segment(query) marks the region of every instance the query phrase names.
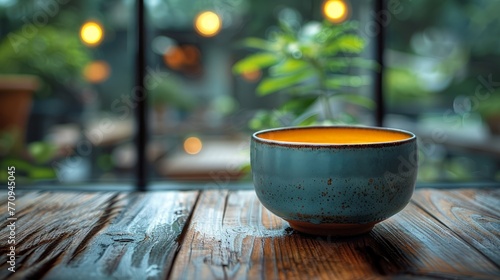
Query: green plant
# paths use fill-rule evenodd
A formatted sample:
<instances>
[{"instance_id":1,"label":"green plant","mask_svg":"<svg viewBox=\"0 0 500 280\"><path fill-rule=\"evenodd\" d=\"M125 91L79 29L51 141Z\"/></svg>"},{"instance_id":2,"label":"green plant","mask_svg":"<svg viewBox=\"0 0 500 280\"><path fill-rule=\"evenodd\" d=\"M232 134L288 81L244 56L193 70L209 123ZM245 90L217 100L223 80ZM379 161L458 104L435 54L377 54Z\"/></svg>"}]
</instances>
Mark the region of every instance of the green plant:
<instances>
[{"instance_id":1,"label":"green plant","mask_svg":"<svg viewBox=\"0 0 500 280\"><path fill-rule=\"evenodd\" d=\"M0 41L0 74L10 74L6 77L12 81L16 79L12 74L28 74L37 76L41 82L41 87L37 92L43 96L48 96L60 91L60 94L66 94L65 89L77 87L79 83L83 83L82 72L85 66L91 59L89 51L79 40L77 32L72 32L46 25L47 26L37 26L35 33L27 35L20 30L11 32ZM16 166L16 173L18 177L31 180L38 179L54 179L55 175L53 168L48 166L50 160L55 157L57 150L55 146L47 142L37 141L24 145L24 127L13 127L0 129L0 165L4 171L7 166ZM0 181L6 180L3 173L0 177Z\"/></svg>"},{"instance_id":2,"label":"green plant","mask_svg":"<svg viewBox=\"0 0 500 280\"><path fill-rule=\"evenodd\" d=\"M422 82L417 78L415 73L409 69L395 68L386 68L385 73L384 82L386 86L385 94L390 105L397 104L393 106L411 103L412 105L416 102L425 103L432 103L432 92L426 89Z\"/></svg>"},{"instance_id":3,"label":"green plant","mask_svg":"<svg viewBox=\"0 0 500 280\"><path fill-rule=\"evenodd\" d=\"M241 42L243 46L257 50L257 52L249 55L236 63L233 67L234 74L243 74L256 71L261 71L265 74L256 89L258 95L262 96L279 92L285 93L289 99L277 109L272 111L259 111L250 123L251 129L292 125L307 125L315 123L350 122L356 122L355 117L348 114L332 111L332 102L339 101L352 103L370 108L374 105L372 100L353 92L352 88L368 85L369 80L367 76L355 75L350 72L355 68L374 68L375 64L371 61L359 57L365 46L364 40L355 33L357 26L357 22L347 22L337 26L326 21L320 23L311 21L296 31L284 22L280 23L279 31L274 32L268 39L248 38ZM315 110L316 104L320 104L321 110Z\"/></svg>"},{"instance_id":4,"label":"green plant","mask_svg":"<svg viewBox=\"0 0 500 280\"><path fill-rule=\"evenodd\" d=\"M487 99L481 100L477 103L477 110L478 112L489 129L490 133L493 135L500 135L500 89L495 91L491 92L491 95Z\"/></svg>"},{"instance_id":5,"label":"green plant","mask_svg":"<svg viewBox=\"0 0 500 280\"><path fill-rule=\"evenodd\" d=\"M169 75L170 76L163 77L159 83L153 88L149 92L150 96L149 100L152 106L157 107L171 106L181 110L187 111L191 110L195 107L197 102L195 98L191 95L187 91L179 80Z\"/></svg>"},{"instance_id":6,"label":"green plant","mask_svg":"<svg viewBox=\"0 0 500 280\"><path fill-rule=\"evenodd\" d=\"M55 90L56 88L74 84L82 81L82 72L84 67L91 59L89 51L80 41L77 32L71 32L63 30L50 26L38 27L35 36L26 37L21 34L25 34L20 30L9 33L0 43L0 74L30 74L38 76L43 82L41 91L47 94Z\"/></svg>"},{"instance_id":7,"label":"green plant","mask_svg":"<svg viewBox=\"0 0 500 280\"><path fill-rule=\"evenodd\" d=\"M500 115L500 90L496 90L498 91L491 92L491 93L488 98L486 98L483 100L478 101L477 107L478 113L484 118L482 119L487 119L491 117L498 116Z\"/></svg>"},{"instance_id":8,"label":"green plant","mask_svg":"<svg viewBox=\"0 0 500 280\"><path fill-rule=\"evenodd\" d=\"M0 131L0 168L5 171L10 166L14 166L16 169L16 178L22 180L53 179L56 177L54 169L47 165L56 156L57 148L53 145L49 143L40 141L33 142L27 145L26 149L18 144L19 135L19 131L14 130L10 131ZM7 180L8 173L2 173L0 176L0 182L5 182Z\"/></svg>"}]
</instances>

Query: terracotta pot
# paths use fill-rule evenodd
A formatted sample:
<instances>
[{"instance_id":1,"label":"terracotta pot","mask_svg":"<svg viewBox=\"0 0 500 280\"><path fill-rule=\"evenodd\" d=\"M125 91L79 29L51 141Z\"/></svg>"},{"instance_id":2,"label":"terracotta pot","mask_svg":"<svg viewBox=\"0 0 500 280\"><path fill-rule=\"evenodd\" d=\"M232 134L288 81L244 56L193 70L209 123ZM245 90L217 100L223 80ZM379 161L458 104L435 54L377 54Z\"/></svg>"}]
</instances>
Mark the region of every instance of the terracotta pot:
<instances>
[{"instance_id":1,"label":"terracotta pot","mask_svg":"<svg viewBox=\"0 0 500 280\"><path fill-rule=\"evenodd\" d=\"M31 108L32 100L32 96L34 92L39 86L39 81L36 76L26 75L0 75L0 131L7 131L17 133L19 138L17 139L20 145L24 144L25 133L27 122Z\"/></svg>"}]
</instances>

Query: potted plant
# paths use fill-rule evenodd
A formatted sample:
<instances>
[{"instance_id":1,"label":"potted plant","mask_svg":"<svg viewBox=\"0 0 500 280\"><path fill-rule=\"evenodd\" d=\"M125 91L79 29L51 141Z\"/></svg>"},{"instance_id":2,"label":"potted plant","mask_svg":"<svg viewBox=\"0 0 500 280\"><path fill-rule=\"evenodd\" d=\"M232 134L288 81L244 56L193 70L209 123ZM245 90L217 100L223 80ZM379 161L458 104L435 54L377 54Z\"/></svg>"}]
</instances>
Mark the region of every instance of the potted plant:
<instances>
[{"instance_id":1,"label":"potted plant","mask_svg":"<svg viewBox=\"0 0 500 280\"><path fill-rule=\"evenodd\" d=\"M59 86L81 82L82 72L84 68L91 59L88 49L80 42L77 32L73 32L62 30L49 25L38 28L35 36L27 38L22 37L22 31L17 31L11 32L12 36L6 36L0 43L0 74L31 74L39 77L42 82L40 92L46 95L51 93Z\"/></svg>"},{"instance_id":2,"label":"potted plant","mask_svg":"<svg viewBox=\"0 0 500 280\"><path fill-rule=\"evenodd\" d=\"M15 130L4 130L0 132L0 168L7 171L8 167L14 166L16 170L16 179L23 181L42 179L52 179L56 177L55 169L45 165L57 154L57 148L53 145L49 143L41 141L30 142L26 147L23 145L19 145L18 141L20 138L19 131ZM4 172L0 174L0 182L4 182L7 181L9 173Z\"/></svg>"},{"instance_id":3,"label":"potted plant","mask_svg":"<svg viewBox=\"0 0 500 280\"><path fill-rule=\"evenodd\" d=\"M337 25L325 21L321 22L309 22L296 31L284 22L280 23L279 30L273 33L268 39L248 38L243 41L242 45L257 51L240 60L233 67L233 73L243 75L257 71L263 73L263 78L259 83L256 89L257 94L261 96L281 92L287 94L287 101L282 104L280 108L270 111L261 111L249 122L252 129L294 125L307 125L317 123L327 124L336 123L356 122L355 116L340 110L335 111L334 101L356 104L368 108L372 108L373 104L372 100L353 91L352 88L360 87L368 84L369 80L367 76L350 73L353 68L372 68L376 66L372 61L359 57L365 46L364 40L356 34L357 22L347 22Z\"/></svg>"},{"instance_id":4,"label":"potted plant","mask_svg":"<svg viewBox=\"0 0 500 280\"><path fill-rule=\"evenodd\" d=\"M0 141L0 153L4 164L11 160L20 160L27 164L40 164L46 161L51 149L48 143L38 142L26 147L24 139L26 132L27 122L31 108L33 98L35 93L41 97L53 95L59 91L64 92L68 85L72 86L82 82L81 78L83 69L90 60L89 51L80 43L77 32L70 32L48 26L38 27L35 36L24 37L21 30L9 33L0 43ZM40 153L45 155L39 157Z\"/></svg>"},{"instance_id":5,"label":"potted plant","mask_svg":"<svg viewBox=\"0 0 500 280\"><path fill-rule=\"evenodd\" d=\"M26 127L28 115L30 110L33 93L39 88L39 81L37 77L32 75L0 75L0 131L9 131L13 134L17 134L16 149L18 150L24 145L24 135L23 128Z\"/></svg>"}]
</instances>

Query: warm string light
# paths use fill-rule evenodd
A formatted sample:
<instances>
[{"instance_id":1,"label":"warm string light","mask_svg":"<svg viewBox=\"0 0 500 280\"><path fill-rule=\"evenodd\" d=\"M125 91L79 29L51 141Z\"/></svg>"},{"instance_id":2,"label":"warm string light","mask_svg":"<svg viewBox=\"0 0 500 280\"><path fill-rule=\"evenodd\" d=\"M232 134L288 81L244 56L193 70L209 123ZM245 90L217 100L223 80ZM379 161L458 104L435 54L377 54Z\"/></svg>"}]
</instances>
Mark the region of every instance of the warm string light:
<instances>
[{"instance_id":1,"label":"warm string light","mask_svg":"<svg viewBox=\"0 0 500 280\"><path fill-rule=\"evenodd\" d=\"M201 55L199 50L196 46L192 45L186 45L182 46L178 46L170 47L163 55L163 59L164 63L172 69L177 70L192 71L198 69L200 63L200 59Z\"/></svg>"},{"instance_id":2,"label":"warm string light","mask_svg":"<svg viewBox=\"0 0 500 280\"><path fill-rule=\"evenodd\" d=\"M326 0L323 4L323 14L326 19L333 23L340 23L346 20L348 16L349 13L347 4L343 1L341 0Z\"/></svg>"},{"instance_id":3,"label":"warm string light","mask_svg":"<svg viewBox=\"0 0 500 280\"><path fill-rule=\"evenodd\" d=\"M99 23L95 21L86 21L82 26L80 30L80 37L82 41L83 42L88 46L94 47L100 44L102 41L104 33L103 29L100 23Z\"/></svg>"},{"instance_id":4,"label":"warm string light","mask_svg":"<svg viewBox=\"0 0 500 280\"><path fill-rule=\"evenodd\" d=\"M104 61L92 61L86 65L83 71L83 75L85 79L86 80L91 83L97 84L102 82L108 79L110 75L110 67L108 63Z\"/></svg>"},{"instance_id":5,"label":"warm string light","mask_svg":"<svg viewBox=\"0 0 500 280\"><path fill-rule=\"evenodd\" d=\"M213 37L219 33L222 25L222 21L218 14L214 12L210 11L206 11L197 15L195 19L194 24L195 29L198 34L204 37Z\"/></svg>"},{"instance_id":6,"label":"warm string light","mask_svg":"<svg viewBox=\"0 0 500 280\"><path fill-rule=\"evenodd\" d=\"M185 140L183 145L184 149L185 152L192 155L198 154L202 149L202 141L197 137L190 137Z\"/></svg>"}]
</instances>

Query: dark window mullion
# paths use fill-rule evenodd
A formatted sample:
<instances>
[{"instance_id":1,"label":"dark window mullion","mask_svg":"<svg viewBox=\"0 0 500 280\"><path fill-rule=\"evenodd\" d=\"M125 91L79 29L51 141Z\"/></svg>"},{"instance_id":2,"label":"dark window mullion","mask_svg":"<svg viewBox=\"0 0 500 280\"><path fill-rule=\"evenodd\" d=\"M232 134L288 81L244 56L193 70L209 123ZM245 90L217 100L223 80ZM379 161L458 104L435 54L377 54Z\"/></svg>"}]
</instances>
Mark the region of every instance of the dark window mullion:
<instances>
[{"instance_id":1,"label":"dark window mullion","mask_svg":"<svg viewBox=\"0 0 500 280\"><path fill-rule=\"evenodd\" d=\"M385 68L384 62L385 42L385 32L386 26L380 25L379 31L376 37L376 42L375 59L380 66L380 70L375 73L374 86L374 97L376 105L375 116L375 122L377 126L383 126L384 124L385 107L383 95L383 75ZM374 0L374 8L376 15L382 14L386 9L385 0Z\"/></svg>"},{"instance_id":2,"label":"dark window mullion","mask_svg":"<svg viewBox=\"0 0 500 280\"><path fill-rule=\"evenodd\" d=\"M137 37L135 49L136 53L135 70L135 85L132 94L135 94L136 110L135 108L136 124L136 145L137 159L136 188L140 191L145 191L147 183L147 166L146 155L147 133L147 90L144 85L145 69L145 31L146 33L145 23L144 0L136 0L136 33Z\"/></svg>"}]
</instances>

